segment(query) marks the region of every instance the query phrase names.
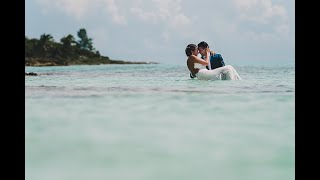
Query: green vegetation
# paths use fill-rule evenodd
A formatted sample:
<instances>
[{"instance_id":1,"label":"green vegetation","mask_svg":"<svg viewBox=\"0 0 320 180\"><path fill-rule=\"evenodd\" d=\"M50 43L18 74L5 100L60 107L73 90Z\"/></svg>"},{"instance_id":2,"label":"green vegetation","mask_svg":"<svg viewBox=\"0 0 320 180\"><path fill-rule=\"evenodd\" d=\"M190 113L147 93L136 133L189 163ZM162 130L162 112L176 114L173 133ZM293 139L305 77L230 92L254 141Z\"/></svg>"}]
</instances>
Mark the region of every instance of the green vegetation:
<instances>
[{"instance_id":1,"label":"green vegetation","mask_svg":"<svg viewBox=\"0 0 320 180\"><path fill-rule=\"evenodd\" d=\"M42 34L39 39L30 39L27 37L25 37L25 66L57 66L74 65L85 64L89 65L104 64L148 64L148 62L134 62L118 60L112 60L105 56L101 56L99 52L93 46L92 38L87 37L87 31L82 27L77 33L79 39L78 41L70 34L60 39L60 42L55 42L53 38L50 34Z\"/></svg>"}]
</instances>

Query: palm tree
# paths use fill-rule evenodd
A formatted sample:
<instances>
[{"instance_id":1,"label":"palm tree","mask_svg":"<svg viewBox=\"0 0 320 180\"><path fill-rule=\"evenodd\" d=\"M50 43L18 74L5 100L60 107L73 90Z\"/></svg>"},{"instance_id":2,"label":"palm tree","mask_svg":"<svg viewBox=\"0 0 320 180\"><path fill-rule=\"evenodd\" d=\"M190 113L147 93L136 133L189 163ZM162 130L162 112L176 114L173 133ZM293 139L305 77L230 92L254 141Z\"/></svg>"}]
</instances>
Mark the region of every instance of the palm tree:
<instances>
[{"instance_id":1,"label":"palm tree","mask_svg":"<svg viewBox=\"0 0 320 180\"><path fill-rule=\"evenodd\" d=\"M40 37L40 38L37 45L37 52L40 53L41 56L46 57L47 57L48 50L52 47L53 43L54 43L53 38L50 34L42 34Z\"/></svg>"},{"instance_id":2,"label":"palm tree","mask_svg":"<svg viewBox=\"0 0 320 180\"><path fill-rule=\"evenodd\" d=\"M88 38L86 30L83 28L81 28L77 33L77 34L80 39L78 43L78 46L82 49L88 50L92 51L93 49L92 42L92 38Z\"/></svg>"},{"instance_id":3,"label":"palm tree","mask_svg":"<svg viewBox=\"0 0 320 180\"><path fill-rule=\"evenodd\" d=\"M62 48L62 50L64 54L63 54L65 57L72 56L75 54L73 53L74 51L72 47L73 46L76 44L75 38L70 34L68 36L61 38L60 42L61 41L63 45Z\"/></svg>"},{"instance_id":4,"label":"palm tree","mask_svg":"<svg viewBox=\"0 0 320 180\"><path fill-rule=\"evenodd\" d=\"M67 36L60 39L62 40L60 40L63 44L64 46L69 47L70 47L76 43L75 38L70 34Z\"/></svg>"}]
</instances>

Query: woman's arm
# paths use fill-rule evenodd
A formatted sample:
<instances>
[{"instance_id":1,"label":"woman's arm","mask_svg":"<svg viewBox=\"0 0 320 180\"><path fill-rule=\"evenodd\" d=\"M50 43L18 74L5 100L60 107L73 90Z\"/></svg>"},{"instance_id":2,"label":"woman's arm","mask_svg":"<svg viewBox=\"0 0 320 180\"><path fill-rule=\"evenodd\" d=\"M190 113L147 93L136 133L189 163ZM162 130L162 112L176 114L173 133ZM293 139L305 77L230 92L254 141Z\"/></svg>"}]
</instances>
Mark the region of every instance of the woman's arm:
<instances>
[{"instance_id":1,"label":"woman's arm","mask_svg":"<svg viewBox=\"0 0 320 180\"><path fill-rule=\"evenodd\" d=\"M205 60L202 59L194 55L191 55L191 57L194 63L198 63L203 65L208 66L210 58L210 51L207 47L206 52L207 54Z\"/></svg>"}]
</instances>

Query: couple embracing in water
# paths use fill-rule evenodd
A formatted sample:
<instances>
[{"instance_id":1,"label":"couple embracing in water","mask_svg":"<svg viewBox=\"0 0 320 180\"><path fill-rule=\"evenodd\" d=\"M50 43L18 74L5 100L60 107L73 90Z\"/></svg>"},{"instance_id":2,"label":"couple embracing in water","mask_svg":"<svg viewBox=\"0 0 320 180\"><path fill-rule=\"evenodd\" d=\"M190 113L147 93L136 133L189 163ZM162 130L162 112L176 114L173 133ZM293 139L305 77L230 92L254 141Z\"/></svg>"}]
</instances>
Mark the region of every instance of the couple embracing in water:
<instances>
[{"instance_id":1,"label":"couple embracing in water","mask_svg":"<svg viewBox=\"0 0 320 180\"><path fill-rule=\"evenodd\" d=\"M198 44L198 46L194 44L190 44L186 47L185 52L188 58L187 61L187 66L190 72L190 77L205 80L241 80L241 78L236 71L231 65L225 65L225 64L221 55L213 51L210 51L209 46L206 42L203 41ZM198 57L199 52L201 54L201 58Z\"/></svg>"}]
</instances>

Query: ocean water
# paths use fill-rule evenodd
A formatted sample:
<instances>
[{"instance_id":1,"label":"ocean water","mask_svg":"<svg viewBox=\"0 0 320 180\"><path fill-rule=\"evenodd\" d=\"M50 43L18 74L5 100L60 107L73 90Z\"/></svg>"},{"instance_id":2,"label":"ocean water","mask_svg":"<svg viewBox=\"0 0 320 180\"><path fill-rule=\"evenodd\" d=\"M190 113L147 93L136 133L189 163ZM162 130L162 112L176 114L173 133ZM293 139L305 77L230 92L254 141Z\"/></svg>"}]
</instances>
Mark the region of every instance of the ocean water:
<instances>
[{"instance_id":1,"label":"ocean water","mask_svg":"<svg viewBox=\"0 0 320 180\"><path fill-rule=\"evenodd\" d=\"M169 180L295 180L295 65L249 66L234 66L243 80L205 81L190 79L186 65L147 64L145 65L86 65L57 67L25 67L26 72L37 72L39 76L25 76L25 180L34 180Z\"/></svg>"}]
</instances>

